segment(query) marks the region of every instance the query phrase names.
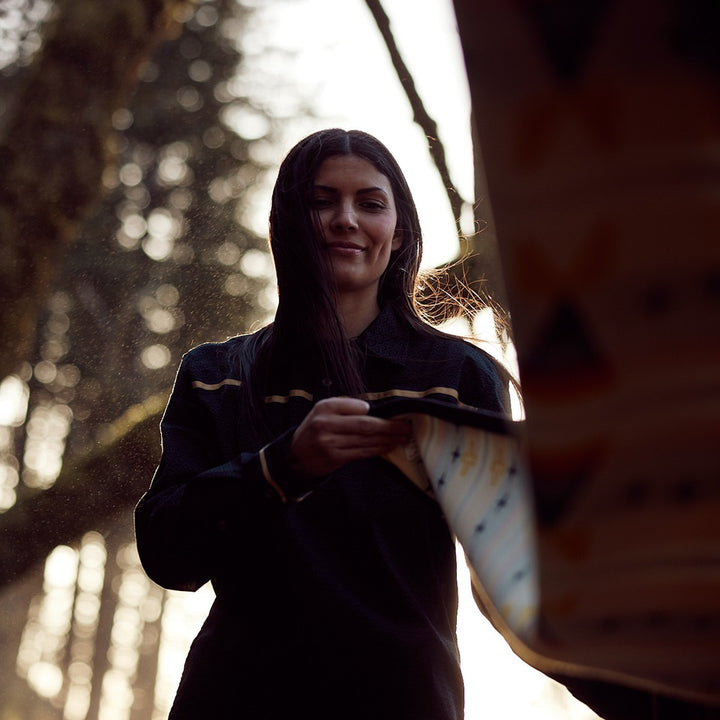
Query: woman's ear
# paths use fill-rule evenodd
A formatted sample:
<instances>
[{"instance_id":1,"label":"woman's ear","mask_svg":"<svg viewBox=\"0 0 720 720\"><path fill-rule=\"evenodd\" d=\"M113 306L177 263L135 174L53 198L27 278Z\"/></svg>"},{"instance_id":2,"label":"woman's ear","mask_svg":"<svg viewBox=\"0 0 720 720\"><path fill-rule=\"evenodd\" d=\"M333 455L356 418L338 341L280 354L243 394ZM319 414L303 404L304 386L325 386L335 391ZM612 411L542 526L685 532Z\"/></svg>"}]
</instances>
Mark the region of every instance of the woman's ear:
<instances>
[{"instance_id":1,"label":"woman's ear","mask_svg":"<svg viewBox=\"0 0 720 720\"><path fill-rule=\"evenodd\" d=\"M403 233L401 229L396 228L393 237L391 245L392 252L397 250L400 249L403 243Z\"/></svg>"}]
</instances>

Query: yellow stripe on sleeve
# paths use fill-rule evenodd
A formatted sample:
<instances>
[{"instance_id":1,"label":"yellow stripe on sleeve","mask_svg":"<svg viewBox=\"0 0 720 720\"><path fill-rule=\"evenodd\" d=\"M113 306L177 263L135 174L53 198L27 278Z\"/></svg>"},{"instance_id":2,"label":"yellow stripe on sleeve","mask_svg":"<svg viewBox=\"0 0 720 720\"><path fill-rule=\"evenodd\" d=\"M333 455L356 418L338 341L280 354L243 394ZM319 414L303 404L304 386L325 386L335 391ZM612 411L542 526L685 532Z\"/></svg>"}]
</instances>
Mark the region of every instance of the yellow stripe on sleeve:
<instances>
[{"instance_id":1,"label":"yellow stripe on sleeve","mask_svg":"<svg viewBox=\"0 0 720 720\"><path fill-rule=\"evenodd\" d=\"M266 446L261 449L259 453L259 457L262 471L266 481L275 491L279 496L283 503L287 503L287 497L282 489L275 481L272 477L268 466L265 454Z\"/></svg>"},{"instance_id":2,"label":"yellow stripe on sleeve","mask_svg":"<svg viewBox=\"0 0 720 720\"><path fill-rule=\"evenodd\" d=\"M224 386L241 386L242 382L238 379L227 378L218 383L209 384L199 381L193 381L191 385L193 388L211 391L217 390Z\"/></svg>"},{"instance_id":3,"label":"yellow stripe on sleeve","mask_svg":"<svg viewBox=\"0 0 720 720\"><path fill-rule=\"evenodd\" d=\"M421 398L434 394L442 394L450 396L456 399L459 399L458 391L453 388L437 386L422 390L390 389L385 391L372 393L367 393L363 396L369 400L377 400L392 397Z\"/></svg>"},{"instance_id":4,"label":"yellow stripe on sleeve","mask_svg":"<svg viewBox=\"0 0 720 720\"><path fill-rule=\"evenodd\" d=\"M289 391L288 395L273 395L265 397L265 403L275 403L286 404L293 397L300 397L309 401L313 401L313 395L306 391L299 389L294 389Z\"/></svg>"},{"instance_id":5,"label":"yellow stripe on sleeve","mask_svg":"<svg viewBox=\"0 0 720 720\"><path fill-rule=\"evenodd\" d=\"M383 391L362 394L363 399L371 401L393 397L416 398L421 398L436 394L447 395L459 401L458 391L456 389L442 386L438 386L420 390L396 389L390 389ZM289 402L292 397L300 397L313 402L314 396L310 393L301 389L291 389L287 395L271 395L265 397L265 404L275 403L284 404Z\"/></svg>"}]
</instances>

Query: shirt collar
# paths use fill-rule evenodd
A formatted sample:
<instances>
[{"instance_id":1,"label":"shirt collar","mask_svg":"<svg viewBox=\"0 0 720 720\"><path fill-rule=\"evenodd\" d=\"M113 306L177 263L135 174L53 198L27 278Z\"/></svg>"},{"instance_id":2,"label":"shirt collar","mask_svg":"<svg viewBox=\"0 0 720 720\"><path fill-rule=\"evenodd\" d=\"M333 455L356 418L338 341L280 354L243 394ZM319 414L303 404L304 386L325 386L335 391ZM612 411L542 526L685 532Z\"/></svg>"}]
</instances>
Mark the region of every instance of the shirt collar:
<instances>
[{"instance_id":1,"label":"shirt collar","mask_svg":"<svg viewBox=\"0 0 720 720\"><path fill-rule=\"evenodd\" d=\"M403 321L395 309L388 305L381 310L379 314L373 321L358 337L356 341L361 351L402 364L406 362L408 355L409 344L411 329L407 323Z\"/></svg>"}]
</instances>

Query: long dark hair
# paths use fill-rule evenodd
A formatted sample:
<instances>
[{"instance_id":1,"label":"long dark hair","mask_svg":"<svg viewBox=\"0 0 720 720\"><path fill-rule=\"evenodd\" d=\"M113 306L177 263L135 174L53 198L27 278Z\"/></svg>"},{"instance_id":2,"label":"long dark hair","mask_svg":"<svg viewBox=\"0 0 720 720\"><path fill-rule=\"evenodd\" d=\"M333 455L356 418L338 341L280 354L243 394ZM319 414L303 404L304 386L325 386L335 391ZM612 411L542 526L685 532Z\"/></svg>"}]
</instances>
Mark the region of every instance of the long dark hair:
<instances>
[{"instance_id":1,"label":"long dark hair","mask_svg":"<svg viewBox=\"0 0 720 720\"><path fill-rule=\"evenodd\" d=\"M390 305L411 325L425 329L429 328L421 321L415 302L415 292L422 254L422 237L417 211L407 182L397 162L388 149L375 137L357 130L328 129L317 132L300 141L288 154L281 165L273 192L270 219L270 244L277 274L279 302L274 322L254 336L243 354L241 371L247 392L256 393L254 398L248 398L256 408L274 373L284 374L290 358L303 358L303 365L314 367L319 376L308 381L322 381L332 394L358 395L364 390L354 346L344 334L336 309L333 274L310 204L315 178L322 163L332 156L355 155L368 161L390 181L397 213L397 232L402 240L400 247L391 253L389 264L379 282L378 303L380 307Z\"/></svg>"}]
</instances>

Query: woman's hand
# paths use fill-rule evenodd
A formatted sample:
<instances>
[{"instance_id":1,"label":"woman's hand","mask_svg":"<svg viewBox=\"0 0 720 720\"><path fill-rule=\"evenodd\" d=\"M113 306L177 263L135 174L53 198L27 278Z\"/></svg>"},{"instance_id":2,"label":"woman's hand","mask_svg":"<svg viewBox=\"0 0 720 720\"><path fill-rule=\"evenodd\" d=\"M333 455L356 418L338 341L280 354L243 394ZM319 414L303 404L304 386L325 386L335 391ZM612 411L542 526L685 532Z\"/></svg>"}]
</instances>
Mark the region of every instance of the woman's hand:
<instances>
[{"instance_id":1,"label":"woman's hand","mask_svg":"<svg viewBox=\"0 0 720 720\"><path fill-rule=\"evenodd\" d=\"M313 408L294 433L291 446L292 468L302 476L319 476L327 474L352 461L380 455L410 440L411 434L410 422L401 420L385 419L368 416L369 404L363 400L347 397L335 397L319 401Z\"/></svg>"}]
</instances>

